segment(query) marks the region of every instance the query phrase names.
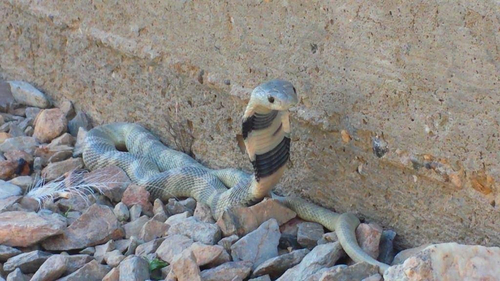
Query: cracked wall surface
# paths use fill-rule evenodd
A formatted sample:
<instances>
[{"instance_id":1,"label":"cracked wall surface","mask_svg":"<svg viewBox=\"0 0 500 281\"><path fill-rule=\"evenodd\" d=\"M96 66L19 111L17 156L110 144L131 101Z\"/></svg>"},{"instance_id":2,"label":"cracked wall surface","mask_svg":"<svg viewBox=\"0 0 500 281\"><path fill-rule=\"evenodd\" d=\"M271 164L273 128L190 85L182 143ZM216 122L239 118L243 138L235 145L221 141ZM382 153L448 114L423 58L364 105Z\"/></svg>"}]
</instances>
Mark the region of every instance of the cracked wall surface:
<instances>
[{"instance_id":1,"label":"cracked wall surface","mask_svg":"<svg viewBox=\"0 0 500 281\"><path fill-rule=\"evenodd\" d=\"M65 99L75 102L77 109L86 111L96 124L115 121L140 122L174 146L189 152L201 162L212 167L237 167L250 170L250 163L241 151L240 119L251 89L261 82L278 77L293 81L302 101L292 114L292 155L290 167L279 187L286 194L296 194L340 212L350 211L396 231L398 245L403 248L429 242L453 241L487 245L500 245L500 230L498 209L500 172L500 3L492 0L452 1L237 1L161 1L142 3L131 1L31 1L1 0L0 5L0 74L3 78L24 80L32 83L52 98L56 104Z\"/></svg>"}]
</instances>

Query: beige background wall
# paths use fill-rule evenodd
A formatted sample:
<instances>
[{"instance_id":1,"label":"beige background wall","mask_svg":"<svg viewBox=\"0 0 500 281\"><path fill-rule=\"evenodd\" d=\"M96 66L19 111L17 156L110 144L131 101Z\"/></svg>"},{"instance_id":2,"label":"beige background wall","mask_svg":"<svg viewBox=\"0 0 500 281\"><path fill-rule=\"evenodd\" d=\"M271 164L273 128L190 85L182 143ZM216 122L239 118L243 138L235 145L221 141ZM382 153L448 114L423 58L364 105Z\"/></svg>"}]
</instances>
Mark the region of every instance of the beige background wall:
<instances>
[{"instance_id":1,"label":"beige background wall","mask_svg":"<svg viewBox=\"0 0 500 281\"><path fill-rule=\"evenodd\" d=\"M74 101L77 108L86 111L96 124L114 121L138 121L171 143L176 135L177 144L191 149L197 159L212 167L240 167L248 170L251 166L237 144L241 116L250 90L259 83L277 77L292 81L301 96L301 103L293 113L292 166L279 187L286 193L294 193L341 212L350 211L397 231L399 246L405 247L426 242L453 241L491 245L500 245L500 215L498 210L500 171L500 2L491 0L447 1L76 1L12 1L0 0L0 74L3 78L25 80L34 84L57 102L66 99ZM174 124L185 124L189 131L181 130Z\"/></svg>"}]
</instances>

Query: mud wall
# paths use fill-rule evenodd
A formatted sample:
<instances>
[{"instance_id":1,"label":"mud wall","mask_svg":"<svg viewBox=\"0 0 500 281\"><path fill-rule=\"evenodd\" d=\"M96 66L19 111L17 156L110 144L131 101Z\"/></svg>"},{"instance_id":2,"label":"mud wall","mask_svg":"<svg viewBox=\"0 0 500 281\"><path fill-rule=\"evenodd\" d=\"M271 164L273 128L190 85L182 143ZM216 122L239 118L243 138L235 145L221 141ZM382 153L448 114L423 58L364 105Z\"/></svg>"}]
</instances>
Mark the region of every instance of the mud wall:
<instances>
[{"instance_id":1,"label":"mud wall","mask_svg":"<svg viewBox=\"0 0 500 281\"><path fill-rule=\"evenodd\" d=\"M152 1L31 1L1 0L0 5L0 77L31 82L58 103L65 99L73 101L78 109L87 112L96 124L115 121L140 122L172 145L190 152L200 161L212 167L238 167L249 170L250 164L241 150L240 119L251 89L261 82L277 77L293 81L302 101L292 114L293 129L292 162L279 188L286 194L293 193L340 212L351 211L366 219L376 221L397 231L399 246L404 247L430 242L453 241L491 245L500 245L500 215L498 211L500 168L500 36L500 4L494 0L448 1Z\"/></svg>"}]
</instances>

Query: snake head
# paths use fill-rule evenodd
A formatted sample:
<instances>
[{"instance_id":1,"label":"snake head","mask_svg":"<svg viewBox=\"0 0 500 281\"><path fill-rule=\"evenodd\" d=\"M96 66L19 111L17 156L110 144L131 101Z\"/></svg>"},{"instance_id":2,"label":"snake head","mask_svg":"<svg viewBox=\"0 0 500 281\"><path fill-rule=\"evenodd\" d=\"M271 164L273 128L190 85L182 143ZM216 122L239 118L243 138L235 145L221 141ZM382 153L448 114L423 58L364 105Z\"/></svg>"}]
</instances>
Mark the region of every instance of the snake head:
<instances>
[{"instance_id":1,"label":"snake head","mask_svg":"<svg viewBox=\"0 0 500 281\"><path fill-rule=\"evenodd\" d=\"M295 87L289 82L284 80L275 79L262 84L258 86L253 90L251 95L250 102L254 107L261 106L273 110L287 110L294 106L298 103L298 99Z\"/></svg>"}]
</instances>

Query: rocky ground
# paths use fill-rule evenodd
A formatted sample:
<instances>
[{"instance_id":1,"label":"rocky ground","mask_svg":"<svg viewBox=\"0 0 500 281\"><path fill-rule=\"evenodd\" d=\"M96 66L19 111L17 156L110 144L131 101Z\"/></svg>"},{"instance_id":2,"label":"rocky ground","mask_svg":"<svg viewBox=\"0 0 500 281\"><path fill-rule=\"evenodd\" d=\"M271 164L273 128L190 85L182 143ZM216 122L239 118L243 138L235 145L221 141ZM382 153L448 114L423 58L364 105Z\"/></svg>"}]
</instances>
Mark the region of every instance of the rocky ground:
<instances>
[{"instance_id":1,"label":"rocky ground","mask_svg":"<svg viewBox=\"0 0 500 281\"><path fill-rule=\"evenodd\" d=\"M173 198L166 202L152 201L144 187L133 184L124 172L116 166L90 172L86 171L81 156L81 146L91 122L83 112L76 112L69 101L61 103L58 108L52 108L46 96L26 82L0 83L0 280L245 280L486 280L495 280L500 274L500 249L495 247L467 246L453 243L430 245L404 250L396 255L392 245L396 233L372 223L361 223L356 232L358 241L365 251L382 262L394 265L381 277L377 268L365 263L355 263L346 256L334 233L327 232L320 224L299 220L295 213L272 200L265 200L249 208L234 208L226 212L220 220L214 221L207 206L190 198L180 200Z\"/></svg>"}]
</instances>

